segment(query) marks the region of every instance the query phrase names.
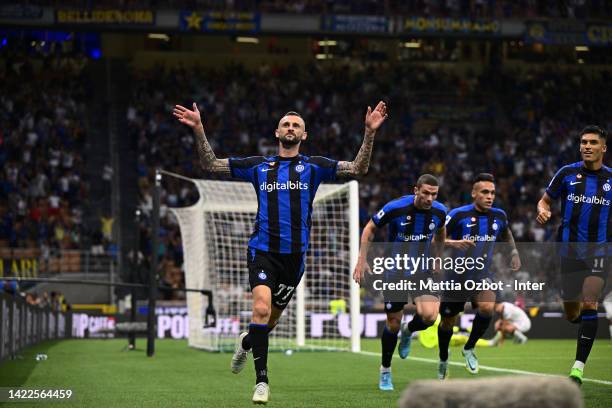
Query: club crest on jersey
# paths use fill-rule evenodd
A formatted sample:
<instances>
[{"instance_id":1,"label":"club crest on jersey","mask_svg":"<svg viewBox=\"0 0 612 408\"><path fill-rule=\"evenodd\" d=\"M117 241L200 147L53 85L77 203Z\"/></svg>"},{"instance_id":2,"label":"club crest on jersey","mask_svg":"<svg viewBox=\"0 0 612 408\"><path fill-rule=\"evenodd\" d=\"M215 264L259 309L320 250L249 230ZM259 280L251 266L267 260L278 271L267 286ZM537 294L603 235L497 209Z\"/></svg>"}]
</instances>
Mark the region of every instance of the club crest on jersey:
<instances>
[{"instance_id":1,"label":"club crest on jersey","mask_svg":"<svg viewBox=\"0 0 612 408\"><path fill-rule=\"evenodd\" d=\"M493 223L492 228L492 229L496 231L498 228L498 227L497 223Z\"/></svg>"},{"instance_id":2,"label":"club crest on jersey","mask_svg":"<svg viewBox=\"0 0 612 408\"><path fill-rule=\"evenodd\" d=\"M387 302L385 306L386 308L387 309L391 309L392 305L389 301L388 304Z\"/></svg>"},{"instance_id":3,"label":"club crest on jersey","mask_svg":"<svg viewBox=\"0 0 612 408\"><path fill-rule=\"evenodd\" d=\"M577 180L578 179L581 179L582 177L582 173L581 175L580 173L576 175Z\"/></svg>"},{"instance_id":4,"label":"club crest on jersey","mask_svg":"<svg viewBox=\"0 0 612 408\"><path fill-rule=\"evenodd\" d=\"M609 183L607 183L603 185L603 190L607 192L610 191L611 187Z\"/></svg>"},{"instance_id":5,"label":"club crest on jersey","mask_svg":"<svg viewBox=\"0 0 612 408\"><path fill-rule=\"evenodd\" d=\"M476 222L476 218L474 217L472 217L471 220L471 222Z\"/></svg>"},{"instance_id":6,"label":"club crest on jersey","mask_svg":"<svg viewBox=\"0 0 612 408\"><path fill-rule=\"evenodd\" d=\"M299 173L301 173L305 169L304 165L300 164L299 164L295 166L295 171Z\"/></svg>"},{"instance_id":7,"label":"club crest on jersey","mask_svg":"<svg viewBox=\"0 0 612 408\"><path fill-rule=\"evenodd\" d=\"M276 163L277 162L270 162L268 163L269 167L274 167Z\"/></svg>"},{"instance_id":8,"label":"club crest on jersey","mask_svg":"<svg viewBox=\"0 0 612 408\"><path fill-rule=\"evenodd\" d=\"M407 215L406 220L410 221L412 217L409 215Z\"/></svg>"},{"instance_id":9,"label":"club crest on jersey","mask_svg":"<svg viewBox=\"0 0 612 408\"><path fill-rule=\"evenodd\" d=\"M261 280L266 280L267 278L266 272L262 271L258 274L258 278Z\"/></svg>"},{"instance_id":10,"label":"club crest on jersey","mask_svg":"<svg viewBox=\"0 0 612 408\"><path fill-rule=\"evenodd\" d=\"M432 230L435 228L435 223L433 222L429 224L429 229Z\"/></svg>"}]
</instances>

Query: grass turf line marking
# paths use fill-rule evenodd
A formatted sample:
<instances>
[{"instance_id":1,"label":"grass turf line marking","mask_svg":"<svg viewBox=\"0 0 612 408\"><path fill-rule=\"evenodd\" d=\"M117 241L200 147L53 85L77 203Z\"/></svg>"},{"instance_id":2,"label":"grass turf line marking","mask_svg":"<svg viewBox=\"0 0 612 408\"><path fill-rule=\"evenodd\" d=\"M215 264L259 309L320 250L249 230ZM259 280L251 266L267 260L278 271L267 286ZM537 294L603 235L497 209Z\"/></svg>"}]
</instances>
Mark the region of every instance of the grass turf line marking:
<instances>
[{"instance_id":1,"label":"grass turf line marking","mask_svg":"<svg viewBox=\"0 0 612 408\"><path fill-rule=\"evenodd\" d=\"M479 367L486 370L497 372L501 372L514 374L533 375L542 376L561 377L566 378L559 375L535 372L528 371L495 367L480 365ZM602 380L599 379L583 378L583 382L589 382L601 384L608 385L612 386L612 381ZM408 359L421 362L432 363L437 363L440 361L433 359L424 358L416 357L410 357L409 355ZM380 357L380 353L377 353L365 351L361 351L357 353L363 355ZM465 364L459 362L449 361L449 365L458 366L463 367Z\"/></svg>"}]
</instances>

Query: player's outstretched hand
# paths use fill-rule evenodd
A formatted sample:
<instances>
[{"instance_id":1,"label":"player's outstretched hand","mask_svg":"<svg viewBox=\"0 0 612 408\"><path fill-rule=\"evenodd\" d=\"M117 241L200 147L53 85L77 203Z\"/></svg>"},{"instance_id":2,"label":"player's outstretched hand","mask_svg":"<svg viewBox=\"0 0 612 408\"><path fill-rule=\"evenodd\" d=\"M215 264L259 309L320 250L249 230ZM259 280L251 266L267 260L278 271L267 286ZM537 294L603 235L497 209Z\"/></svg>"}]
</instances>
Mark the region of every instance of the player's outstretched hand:
<instances>
[{"instance_id":1,"label":"player's outstretched hand","mask_svg":"<svg viewBox=\"0 0 612 408\"><path fill-rule=\"evenodd\" d=\"M536 220L539 223L543 225L544 224L550 219L551 215L551 211L545 210L538 210L538 214Z\"/></svg>"},{"instance_id":2,"label":"player's outstretched hand","mask_svg":"<svg viewBox=\"0 0 612 408\"><path fill-rule=\"evenodd\" d=\"M366 271L369 275L371 272L371 270L368 263L364 262L358 261L353 274L353 278L356 283L359 284L364 280L364 275Z\"/></svg>"},{"instance_id":3,"label":"player's outstretched hand","mask_svg":"<svg viewBox=\"0 0 612 408\"><path fill-rule=\"evenodd\" d=\"M175 105L175 108L173 110L173 115L182 123L193 128L202 125L201 116L199 111L195 102L193 104L193 111L186 108L180 105Z\"/></svg>"},{"instance_id":4,"label":"player's outstretched hand","mask_svg":"<svg viewBox=\"0 0 612 408\"><path fill-rule=\"evenodd\" d=\"M369 105L365 117L365 125L367 130L373 131L377 130L388 117L386 104L381 100L377 105L373 111Z\"/></svg>"},{"instance_id":5,"label":"player's outstretched hand","mask_svg":"<svg viewBox=\"0 0 612 408\"><path fill-rule=\"evenodd\" d=\"M446 240L445 242L446 246L448 246L452 248L460 250L465 251L473 247L475 247L475 242L471 240L467 239L463 239L461 240Z\"/></svg>"}]
</instances>

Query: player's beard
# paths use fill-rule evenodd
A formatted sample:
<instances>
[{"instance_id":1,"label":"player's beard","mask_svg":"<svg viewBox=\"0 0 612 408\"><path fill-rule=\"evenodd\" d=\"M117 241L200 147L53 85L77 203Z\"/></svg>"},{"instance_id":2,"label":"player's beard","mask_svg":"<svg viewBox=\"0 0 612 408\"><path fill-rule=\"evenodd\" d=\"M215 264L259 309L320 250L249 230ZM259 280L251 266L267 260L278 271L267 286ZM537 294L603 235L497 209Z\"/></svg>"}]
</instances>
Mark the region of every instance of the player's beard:
<instances>
[{"instance_id":1,"label":"player's beard","mask_svg":"<svg viewBox=\"0 0 612 408\"><path fill-rule=\"evenodd\" d=\"M287 138L287 134L279 137L279 140L283 147L288 149L294 147L292 146L298 145L301 141L301 139L294 135L294 138Z\"/></svg>"}]
</instances>

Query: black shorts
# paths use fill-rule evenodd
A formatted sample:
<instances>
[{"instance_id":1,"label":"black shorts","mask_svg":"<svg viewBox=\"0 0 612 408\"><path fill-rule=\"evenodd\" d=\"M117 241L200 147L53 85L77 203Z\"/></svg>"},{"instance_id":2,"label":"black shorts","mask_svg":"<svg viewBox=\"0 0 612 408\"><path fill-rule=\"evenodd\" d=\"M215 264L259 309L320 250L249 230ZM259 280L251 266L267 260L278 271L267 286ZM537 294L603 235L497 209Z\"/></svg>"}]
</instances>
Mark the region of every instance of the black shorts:
<instances>
[{"instance_id":1,"label":"black shorts","mask_svg":"<svg viewBox=\"0 0 612 408\"><path fill-rule=\"evenodd\" d=\"M301 279L304 272L305 253L289 254L283 254L267 252L248 248L247 263L249 271L249 282L252 291L256 286L263 285L267 286L271 289L272 295L272 304L279 309L284 309L291 299Z\"/></svg>"},{"instance_id":2,"label":"black shorts","mask_svg":"<svg viewBox=\"0 0 612 408\"><path fill-rule=\"evenodd\" d=\"M402 311L404 307L409 302L385 301L384 304L384 311L387 313L396 313L394 312ZM432 296L439 299L439 294L437 291L427 290L417 290L413 291L410 291L410 297L412 300L412 304L415 304L415 300L419 297L424 296Z\"/></svg>"},{"instance_id":3,"label":"black shorts","mask_svg":"<svg viewBox=\"0 0 612 408\"><path fill-rule=\"evenodd\" d=\"M604 285L601 291L605 288L610 269L610 257L602 256L587 258L582 260L578 259L561 258L561 272L562 294L563 300L577 300L582 293L583 284L585 279L590 276L596 276L602 278Z\"/></svg>"},{"instance_id":4,"label":"black shorts","mask_svg":"<svg viewBox=\"0 0 612 408\"><path fill-rule=\"evenodd\" d=\"M443 291L442 300L440 304L439 312L442 317L453 317L464 311L466 302L470 302L473 310L477 308L476 296L485 291L477 290L464 290L458 291ZM492 291L493 293L490 300L488 297L482 301L485 301L495 302L499 294L497 291ZM493 279L488 275L484 278L476 280L481 281L486 280L493 283ZM461 282L462 286L465 283Z\"/></svg>"}]
</instances>

